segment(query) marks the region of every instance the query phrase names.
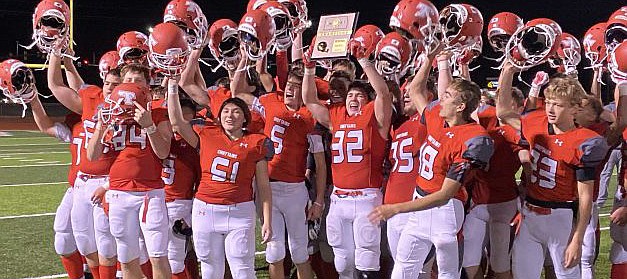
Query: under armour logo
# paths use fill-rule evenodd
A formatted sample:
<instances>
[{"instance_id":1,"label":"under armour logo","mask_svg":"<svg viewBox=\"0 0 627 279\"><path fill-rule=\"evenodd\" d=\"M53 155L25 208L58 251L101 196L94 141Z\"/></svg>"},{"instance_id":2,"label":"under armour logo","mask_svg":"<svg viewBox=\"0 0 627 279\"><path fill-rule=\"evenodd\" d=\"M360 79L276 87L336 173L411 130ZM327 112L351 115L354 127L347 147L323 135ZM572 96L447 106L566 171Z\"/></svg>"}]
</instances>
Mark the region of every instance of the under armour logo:
<instances>
[{"instance_id":1,"label":"under armour logo","mask_svg":"<svg viewBox=\"0 0 627 279\"><path fill-rule=\"evenodd\" d=\"M248 144L246 143L240 143L239 146L242 147L247 148L248 146Z\"/></svg>"},{"instance_id":2,"label":"under armour logo","mask_svg":"<svg viewBox=\"0 0 627 279\"><path fill-rule=\"evenodd\" d=\"M301 117L301 115L297 113L294 113L293 117L297 119L300 119Z\"/></svg>"},{"instance_id":3,"label":"under armour logo","mask_svg":"<svg viewBox=\"0 0 627 279\"><path fill-rule=\"evenodd\" d=\"M199 210L198 215L205 216L206 212L205 214L205 211L200 211Z\"/></svg>"},{"instance_id":4,"label":"under armour logo","mask_svg":"<svg viewBox=\"0 0 627 279\"><path fill-rule=\"evenodd\" d=\"M502 137L505 133L505 131L501 129L499 129L498 132Z\"/></svg>"},{"instance_id":5,"label":"under armour logo","mask_svg":"<svg viewBox=\"0 0 627 279\"><path fill-rule=\"evenodd\" d=\"M361 110L360 111L355 114L357 115L362 115L363 114Z\"/></svg>"},{"instance_id":6,"label":"under armour logo","mask_svg":"<svg viewBox=\"0 0 627 279\"><path fill-rule=\"evenodd\" d=\"M446 135L447 136L450 138L453 138L454 137L454 133L450 132L447 132Z\"/></svg>"},{"instance_id":7,"label":"under armour logo","mask_svg":"<svg viewBox=\"0 0 627 279\"><path fill-rule=\"evenodd\" d=\"M560 146L562 146L564 142L558 139L557 140L556 138L554 143Z\"/></svg>"}]
</instances>

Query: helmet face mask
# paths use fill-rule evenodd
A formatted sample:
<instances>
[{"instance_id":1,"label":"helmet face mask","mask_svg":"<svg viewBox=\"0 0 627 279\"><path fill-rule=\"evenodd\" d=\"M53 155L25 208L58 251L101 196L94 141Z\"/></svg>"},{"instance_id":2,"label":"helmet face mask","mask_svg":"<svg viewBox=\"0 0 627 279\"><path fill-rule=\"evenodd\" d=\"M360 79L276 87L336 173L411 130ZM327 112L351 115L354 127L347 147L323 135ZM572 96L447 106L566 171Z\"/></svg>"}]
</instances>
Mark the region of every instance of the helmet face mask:
<instances>
[{"instance_id":1,"label":"helmet face mask","mask_svg":"<svg viewBox=\"0 0 627 279\"><path fill-rule=\"evenodd\" d=\"M542 63L555 54L560 45L560 40L562 35L560 26L553 21L548 19L534 19L528 23L526 27L519 29L508 42L505 49L505 56L514 66L520 69L527 69Z\"/></svg>"},{"instance_id":2,"label":"helmet face mask","mask_svg":"<svg viewBox=\"0 0 627 279\"><path fill-rule=\"evenodd\" d=\"M248 58L254 61L258 60L262 58L264 54L261 50L261 44L259 40L253 35L249 33L244 31L240 31L239 34L240 41L244 48L247 54Z\"/></svg>"},{"instance_id":3,"label":"helmet face mask","mask_svg":"<svg viewBox=\"0 0 627 279\"><path fill-rule=\"evenodd\" d=\"M496 50L499 51L503 51L505 48L511 36L507 34L499 34L497 35L493 35L489 37L489 41L491 46Z\"/></svg>"},{"instance_id":4,"label":"helmet face mask","mask_svg":"<svg viewBox=\"0 0 627 279\"><path fill-rule=\"evenodd\" d=\"M381 52L377 57L375 61L375 67L379 73L385 76L389 76L397 74L401 69L401 62L398 56L388 52Z\"/></svg>"},{"instance_id":5,"label":"helmet face mask","mask_svg":"<svg viewBox=\"0 0 627 279\"><path fill-rule=\"evenodd\" d=\"M3 95L7 97L11 102L16 103L25 104L31 102L36 97L37 93L34 77L32 71L19 61L10 59L3 62L2 68L0 89Z\"/></svg>"},{"instance_id":6,"label":"helmet face mask","mask_svg":"<svg viewBox=\"0 0 627 279\"><path fill-rule=\"evenodd\" d=\"M65 53L69 46L69 8L66 3L60 0L44 0L38 4L33 15L33 33L32 37L34 42L29 46L27 48L37 45L38 49L44 53L51 53L56 51L61 53ZM60 40L62 41L61 46L56 42Z\"/></svg>"},{"instance_id":7,"label":"helmet face mask","mask_svg":"<svg viewBox=\"0 0 627 279\"><path fill-rule=\"evenodd\" d=\"M273 17L275 23L276 29L276 45L278 49L285 50L291 46L294 39L294 36L292 32L292 24L288 16L282 15L277 16Z\"/></svg>"}]
</instances>

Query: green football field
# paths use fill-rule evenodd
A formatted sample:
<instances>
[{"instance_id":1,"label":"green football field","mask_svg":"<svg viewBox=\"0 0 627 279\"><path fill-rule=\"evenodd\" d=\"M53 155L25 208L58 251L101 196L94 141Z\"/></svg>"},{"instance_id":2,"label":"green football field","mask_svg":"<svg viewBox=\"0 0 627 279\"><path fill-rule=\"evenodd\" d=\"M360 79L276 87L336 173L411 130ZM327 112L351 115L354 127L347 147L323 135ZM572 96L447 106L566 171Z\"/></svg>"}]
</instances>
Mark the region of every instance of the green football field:
<instances>
[{"instance_id":1,"label":"green football field","mask_svg":"<svg viewBox=\"0 0 627 279\"><path fill-rule=\"evenodd\" d=\"M67 187L67 169L70 162L70 156L67 145L36 132L26 131L12 131L9 136L0 137L0 278L64 278L64 270L54 250L53 241L53 223L54 213ZM601 211L601 228L602 232L599 258L596 266L597 278L609 278L610 263L608 257L610 243L608 218L611 207L611 199ZM265 266L264 254L258 253L255 267L260 268ZM609 193L612 198L616 185L614 178ZM258 276L265 279L268 273L259 270ZM257 241L257 251L264 251L264 246Z\"/></svg>"}]
</instances>

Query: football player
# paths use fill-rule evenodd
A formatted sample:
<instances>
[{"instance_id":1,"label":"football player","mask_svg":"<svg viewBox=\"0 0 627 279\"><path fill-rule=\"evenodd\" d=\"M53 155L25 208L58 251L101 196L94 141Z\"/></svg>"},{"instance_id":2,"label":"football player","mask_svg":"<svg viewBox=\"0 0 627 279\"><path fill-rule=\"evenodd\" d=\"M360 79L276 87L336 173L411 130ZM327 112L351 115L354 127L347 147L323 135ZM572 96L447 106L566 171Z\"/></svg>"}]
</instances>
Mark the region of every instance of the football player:
<instances>
[{"instance_id":1,"label":"football player","mask_svg":"<svg viewBox=\"0 0 627 279\"><path fill-rule=\"evenodd\" d=\"M72 227L76 240L78 250L85 256L94 276L111 279L115 277L117 264L115 241L110 231L108 219L104 211L102 197L104 192L100 188L108 182L109 171L115 157L113 150L105 150L103 156L96 161L80 160L79 170L75 184L72 209ZM48 86L54 95L64 106L77 113L81 114L83 129L80 154L86 154L89 141L93 134L98 118L97 114L98 108L104 105L104 100L121 81L117 68L117 61L111 61L105 53L99 64L108 66L101 68L101 76L103 80L103 88L97 86L84 84L78 75L76 78L68 79L70 86L65 85L61 73L61 64L62 60L56 53L50 56L48 74ZM64 63L66 67L71 67L71 60L65 59ZM92 205L98 202L99 206Z\"/></svg>"},{"instance_id":2,"label":"football player","mask_svg":"<svg viewBox=\"0 0 627 279\"><path fill-rule=\"evenodd\" d=\"M353 51L368 78L371 85L360 82L354 82L349 87L345 102L327 106L321 104L317 96L314 76L315 70L311 62L305 61L306 66L303 84L303 101L318 123L330 129L333 134L332 153L332 167L334 178L334 189L331 196L331 206L326 220L328 242L333 247L335 267L341 278L352 278L355 271L362 278L377 278L380 267L379 261L381 232L380 227L369 222L367 218L368 211L381 204L382 196L380 189L383 183L382 168L392 115L392 97L383 78L378 74L372 62L366 59L370 54L359 48ZM370 94L377 94L374 98Z\"/></svg>"},{"instance_id":3,"label":"football player","mask_svg":"<svg viewBox=\"0 0 627 279\"><path fill-rule=\"evenodd\" d=\"M225 265L225 255L234 278L255 278L254 263L255 241L255 208L253 196L253 179L255 179L258 193L262 204L263 222L261 231L263 242L269 241L272 236L272 197L268 175L268 163L272 158L274 150L271 140L260 134L249 133L244 129L251 120L251 114L246 103L239 98L231 98L222 103L219 112L219 125L193 126L184 120L179 102L177 80L170 79L168 85L168 113L174 129L188 144L200 151L202 178L193 203L192 218L194 229L193 236L197 254L200 261L203 278L223 278Z\"/></svg>"},{"instance_id":4,"label":"football player","mask_svg":"<svg viewBox=\"0 0 627 279\"><path fill-rule=\"evenodd\" d=\"M526 188L527 192L522 212L523 220L519 233L514 242L512 261L512 270L515 278L536 278L540 276L544 260L543 251L547 250L554 264L555 275L559 278L581 278L579 266L585 229L590 219L594 183L595 169L607 154L608 146L604 138L593 131L576 126L574 121L577 110L586 94L580 84L572 78L556 78L551 80L544 91L545 101L545 109L528 113L521 119L509 108L498 112L500 118L505 122L520 122L523 136L529 143L531 156L532 172ZM499 102L511 103L511 85L515 69L510 63L506 63L501 74Z\"/></svg>"},{"instance_id":5,"label":"football player","mask_svg":"<svg viewBox=\"0 0 627 279\"><path fill-rule=\"evenodd\" d=\"M476 168L485 170L493 153L493 142L486 131L471 118L471 114L478 106L481 94L478 85L460 78L451 81L439 100L430 104L424 111L420 121L427 131L427 137L420 149L420 166L413 201L383 205L373 210L369 216L373 223L388 219L399 213L413 212L400 237L392 278L416 278L432 246L435 246L438 269L438 278L460 278L460 258L458 234L462 227L464 212L463 201L467 200L467 193L462 184L466 175ZM439 55L438 61L448 60L447 55ZM448 68L441 64L438 69Z\"/></svg>"},{"instance_id":6,"label":"football player","mask_svg":"<svg viewBox=\"0 0 627 279\"><path fill-rule=\"evenodd\" d=\"M117 86L106 101L107 105L99 111L99 120L96 124L93 136L88 143L87 156L88 160L93 161L101 157L106 146L116 152L109 176L109 189L106 194L106 199L110 203L109 216L111 231L116 240L117 245L118 259L122 264L124 278L141 278L139 238L143 236L150 261L154 278L171 278L171 272L167 257L168 231L168 222L164 186L161 176L161 161L169 155L172 132L165 109L148 107L151 97L148 85L151 70L138 64L128 64L122 70L123 84Z\"/></svg>"},{"instance_id":7,"label":"football player","mask_svg":"<svg viewBox=\"0 0 627 279\"><path fill-rule=\"evenodd\" d=\"M264 132L273 141L275 157L269 163L269 174L273 197L273 238L266 246L266 261L270 263L270 274L272 278L283 278L283 260L285 256L285 232L287 228L289 248L292 260L296 265L300 278L312 278L313 274L308 260L309 256L307 251L308 235L306 221L320 218L325 204L324 195L326 188L326 166L324 154L324 148L321 136L314 131L314 119L310 112L302 104L302 88L303 70L302 63L295 63L290 70L284 92L270 93L257 98L250 94L233 91L233 97L240 97L252 106L265 120ZM309 200L309 196L305 183L305 171L308 152L313 154L316 166L316 197L306 217L305 209ZM233 83L241 83L244 73L240 71L234 75Z\"/></svg>"}]
</instances>

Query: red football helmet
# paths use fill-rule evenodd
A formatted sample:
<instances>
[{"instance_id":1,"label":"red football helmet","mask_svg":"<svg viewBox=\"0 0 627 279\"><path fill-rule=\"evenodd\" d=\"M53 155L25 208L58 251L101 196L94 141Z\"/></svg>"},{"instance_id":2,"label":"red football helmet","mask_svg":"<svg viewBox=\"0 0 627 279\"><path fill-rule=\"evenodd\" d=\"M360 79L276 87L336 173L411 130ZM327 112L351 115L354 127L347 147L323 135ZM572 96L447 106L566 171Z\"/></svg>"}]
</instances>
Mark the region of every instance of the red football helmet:
<instances>
[{"instance_id":1,"label":"red football helmet","mask_svg":"<svg viewBox=\"0 0 627 279\"><path fill-rule=\"evenodd\" d=\"M102 55L102 56L99 61L99 71L100 77L104 80L106 76L110 70L118 67L120 63L120 58L117 51L109 51Z\"/></svg>"},{"instance_id":2,"label":"red football helmet","mask_svg":"<svg viewBox=\"0 0 627 279\"><path fill-rule=\"evenodd\" d=\"M617 84L627 82L627 40L626 40L616 46L609 54L608 68L611 74L612 80Z\"/></svg>"},{"instance_id":3,"label":"red football helmet","mask_svg":"<svg viewBox=\"0 0 627 279\"><path fill-rule=\"evenodd\" d=\"M187 40L190 46L195 49L201 48L208 31L208 22L200 6L191 0L171 0L165 8L163 22L172 22L184 30L187 35Z\"/></svg>"},{"instance_id":4,"label":"red football helmet","mask_svg":"<svg viewBox=\"0 0 627 279\"><path fill-rule=\"evenodd\" d=\"M240 58L240 50L239 52L240 42L238 36L237 25L235 22L229 19L220 19L212 24L209 30L209 41L208 46L212 55L220 64L220 66L224 65L228 69L233 70L235 69Z\"/></svg>"},{"instance_id":5,"label":"red football helmet","mask_svg":"<svg viewBox=\"0 0 627 279\"><path fill-rule=\"evenodd\" d=\"M147 44L148 38L145 34L137 31L130 31L125 33L120 36L117 42L117 50L122 62L126 64L134 63L143 64L146 62L147 55L149 48Z\"/></svg>"},{"instance_id":6,"label":"red football helmet","mask_svg":"<svg viewBox=\"0 0 627 279\"><path fill-rule=\"evenodd\" d=\"M383 37L378 43L376 47L375 58L375 67L381 75L388 76L398 74L403 75L409 65L410 57L411 59L412 49L408 40L396 32L390 32Z\"/></svg>"},{"instance_id":7,"label":"red football helmet","mask_svg":"<svg viewBox=\"0 0 627 279\"><path fill-rule=\"evenodd\" d=\"M0 89L5 97L14 103L18 103L23 105L32 101L36 97L37 93L35 85L35 80L32 71L25 64L18 60L13 59L9 59L0 63Z\"/></svg>"},{"instance_id":8,"label":"red football helmet","mask_svg":"<svg viewBox=\"0 0 627 279\"><path fill-rule=\"evenodd\" d=\"M150 63L162 72L166 76L179 76L185 68L190 52L190 47L185 37L185 33L173 23L161 23L154 27L153 31L149 37L149 56Z\"/></svg>"},{"instance_id":9,"label":"red football helmet","mask_svg":"<svg viewBox=\"0 0 627 279\"><path fill-rule=\"evenodd\" d=\"M488 41L495 51L503 52L507 43L513 34L518 30L523 27L523 20L517 15L513 13L507 12L502 12L493 16L490 20L488 26L487 33Z\"/></svg>"},{"instance_id":10,"label":"red football helmet","mask_svg":"<svg viewBox=\"0 0 627 279\"><path fill-rule=\"evenodd\" d=\"M308 18L308 11L307 4L305 0L278 0L278 2L285 6L288 11L292 24L295 33L298 33L310 27L312 23Z\"/></svg>"},{"instance_id":11,"label":"red football helmet","mask_svg":"<svg viewBox=\"0 0 627 279\"><path fill-rule=\"evenodd\" d=\"M391 17L389 25L393 30L398 32L409 40L416 40L426 48L429 52L437 47L440 40L438 36L440 32L440 27L438 23L439 17L438 9L428 0L401 0L395 7Z\"/></svg>"},{"instance_id":12,"label":"red football helmet","mask_svg":"<svg viewBox=\"0 0 627 279\"><path fill-rule=\"evenodd\" d=\"M539 18L527 22L524 27L518 30L507 43L505 51L506 58L516 67L520 69L527 69L545 62L549 57L555 54L560 45L559 41L562 33L561 28L555 21L545 18Z\"/></svg>"},{"instance_id":13,"label":"red football helmet","mask_svg":"<svg viewBox=\"0 0 627 279\"><path fill-rule=\"evenodd\" d=\"M374 60L374 53L376 49L379 42L385 35L381 29L374 25L365 25L356 30L351 39L349 43L349 50L353 56L358 59L361 58L366 58L371 61Z\"/></svg>"},{"instance_id":14,"label":"red football helmet","mask_svg":"<svg viewBox=\"0 0 627 279\"><path fill-rule=\"evenodd\" d=\"M151 100L151 96L150 89L142 84L132 83L122 83L115 87L110 95L105 98L105 105L100 111L100 117L103 122L103 124L117 126L121 124L127 124L135 121L133 118L136 107L134 103L135 102L139 103L144 108L148 109L148 104Z\"/></svg>"},{"instance_id":15,"label":"red football helmet","mask_svg":"<svg viewBox=\"0 0 627 279\"><path fill-rule=\"evenodd\" d=\"M479 10L473 6L466 4L451 4L443 9L440 13L439 21L443 35L443 42L448 46L460 51L475 44L475 39L481 36L483 25L483 17Z\"/></svg>"},{"instance_id":16,"label":"red football helmet","mask_svg":"<svg viewBox=\"0 0 627 279\"><path fill-rule=\"evenodd\" d=\"M248 4L247 5L247 12L254 10L256 10L263 5L269 2L268 0L249 0ZM273 0L269 0L271 1Z\"/></svg>"},{"instance_id":17,"label":"red football helmet","mask_svg":"<svg viewBox=\"0 0 627 279\"><path fill-rule=\"evenodd\" d=\"M594 25L585 33L584 38L582 43L584 50L585 57L590 61L591 66L595 67L603 65L607 56L607 51L605 43L605 33L607 25L604 21L603 23L598 23Z\"/></svg>"},{"instance_id":18,"label":"red football helmet","mask_svg":"<svg viewBox=\"0 0 627 279\"><path fill-rule=\"evenodd\" d=\"M612 49L625 40L627 40L627 6L623 6L611 15L607 22L607 28L605 32L605 43L607 47L608 52L611 52Z\"/></svg>"},{"instance_id":19,"label":"red football helmet","mask_svg":"<svg viewBox=\"0 0 627 279\"><path fill-rule=\"evenodd\" d=\"M581 46L578 40L572 35L568 33L564 32L561 36L559 46L554 56L548 58L548 60L551 67L560 69L560 71L568 73L576 70L576 66L581 62Z\"/></svg>"},{"instance_id":20,"label":"red football helmet","mask_svg":"<svg viewBox=\"0 0 627 279\"><path fill-rule=\"evenodd\" d=\"M275 1L268 1L268 2L260 6L259 9L269 14L273 19L275 24L276 30L275 37L276 47L281 50L287 50L291 46L294 39L294 36L292 32L292 23L289 17L289 11L285 7L285 6Z\"/></svg>"},{"instance_id":21,"label":"red football helmet","mask_svg":"<svg viewBox=\"0 0 627 279\"><path fill-rule=\"evenodd\" d=\"M243 45L249 59L255 61L262 59L274 43L275 30L275 25L273 19L266 12L259 10L254 10L246 13L242 18L238 27L240 41Z\"/></svg>"},{"instance_id":22,"label":"red football helmet","mask_svg":"<svg viewBox=\"0 0 627 279\"><path fill-rule=\"evenodd\" d=\"M57 44L57 40L64 40L60 50L63 53L69 46L69 40L70 30L69 26L70 20L70 10L67 4L62 0L42 0L36 7L33 17L33 44L32 44L26 48L30 48L35 45L44 53L51 53L55 51L55 45Z\"/></svg>"}]
</instances>

